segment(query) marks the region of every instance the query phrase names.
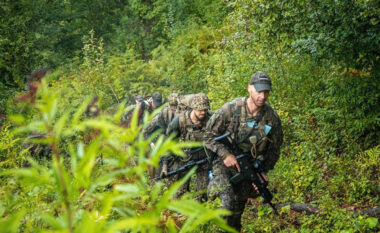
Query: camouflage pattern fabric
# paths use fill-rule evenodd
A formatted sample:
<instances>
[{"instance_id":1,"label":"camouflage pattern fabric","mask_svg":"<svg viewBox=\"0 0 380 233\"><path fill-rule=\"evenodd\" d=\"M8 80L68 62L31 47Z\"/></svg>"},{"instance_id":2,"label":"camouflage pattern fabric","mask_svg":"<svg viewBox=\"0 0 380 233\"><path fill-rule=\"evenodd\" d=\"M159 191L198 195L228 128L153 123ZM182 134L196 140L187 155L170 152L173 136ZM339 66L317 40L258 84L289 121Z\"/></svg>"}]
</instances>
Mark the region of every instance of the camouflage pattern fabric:
<instances>
[{"instance_id":1,"label":"camouflage pattern fabric","mask_svg":"<svg viewBox=\"0 0 380 233\"><path fill-rule=\"evenodd\" d=\"M178 108L177 106L178 112L179 112L191 110L191 102L194 96L198 95L196 94L189 94L185 95L182 95L178 96Z\"/></svg>"},{"instance_id":2,"label":"camouflage pattern fabric","mask_svg":"<svg viewBox=\"0 0 380 233\"><path fill-rule=\"evenodd\" d=\"M208 164L203 164L197 168L195 178L191 181L195 182L195 188L197 192L197 194L195 198L199 201L206 201L207 199L208 174L208 172L211 168L212 167ZM180 187L175 196L177 198L181 196L185 193L190 191L190 185L191 179L189 179L184 185ZM169 164L170 170L174 170L179 168L185 164L186 163L179 158L175 158ZM184 177L186 175L186 171L181 173L177 174L168 178L168 180L167 184L170 188L170 185Z\"/></svg>"},{"instance_id":3,"label":"camouflage pattern fabric","mask_svg":"<svg viewBox=\"0 0 380 233\"><path fill-rule=\"evenodd\" d=\"M238 98L231 102L226 104L221 108L215 112L207 124L205 142L206 147L219 155L223 160L227 154L232 152L227 146L213 139L227 132L231 132L231 139L236 141L239 147L246 147L244 151L247 151L247 144L251 144L249 141L249 137L253 135L262 140L258 140L258 149L257 154L263 156L264 160L264 170L266 172L273 168L279 157L280 153L280 148L283 141L283 136L280 118L267 102L257 116L251 116L248 111L246 102L247 98ZM272 128L266 138L260 130L264 124L268 125ZM254 121L259 121L259 129L253 130L248 123ZM235 121L236 109L241 106L240 116L237 125ZM234 128L237 127L237 135L235 135Z\"/></svg>"},{"instance_id":4,"label":"camouflage pattern fabric","mask_svg":"<svg viewBox=\"0 0 380 233\"><path fill-rule=\"evenodd\" d=\"M213 163L213 174L214 178L209 182L207 194L209 200L213 200L218 197L219 197L223 207L231 211L232 213L230 216L226 217L227 223L232 227L239 230L241 229L241 215L243 214L246 202L247 202L248 198L254 198L258 196L258 194L253 188L252 183L245 181L238 185L232 185L229 180L229 179L238 172L235 168L229 168L224 165L221 158L217 158Z\"/></svg>"},{"instance_id":5,"label":"camouflage pattern fabric","mask_svg":"<svg viewBox=\"0 0 380 233\"><path fill-rule=\"evenodd\" d=\"M176 114L176 113L175 109L173 112L170 107L170 105L159 112L149 123L147 127L144 132L144 136L147 137L157 130L161 130L163 134L165 134L168 126L169 124L174 118Z\"/></svg>"},{"instance_id":6,"label":"camouflage pattern fabric","mask_svg":"<svg viewBox=\"0 0 380 233\"><path fill-rule=\"evenodd\" d=\"M144 137L147 138L154 132L157 130L161 130L161 133L165 135L168 126L175 116L176 112L176 110L174 107L174 111L168 106L162 110L149 122L147 127L144 131ZM158 169L154 169L154 177L159 176L160 173L162 168L163 163L167 163L168 159L167 155L160 158L160 164Z\"/></svg>"},{"instance_id":7,"label":"camouflage pattern fabric","mask_svg":"<svg viewBox=\"0 0 380 233\"><path fill-rule=\"evenodd\" d=\"M168 97L168 101L169 105L179 106L178 105L178 96L180 96L176 93L171 93Z\"/></svg>"},{"instance_id":8,"label":"camouflage pattern fabric","mask_svg":"<svg viewBox=\"0 0 380 233\"><path fill-rule=\"evenodd\" d=\"M191 101L191 108L195 110L203 110L208 109L210 108L209 101L208 97L203 93L199 93L194 96Z\"/></svg>"},{"instance_id":9,"label":"camouflage pattern fabric","mask_svg":"<svg viewBox=\"0 0 380 233\"><path fill-rule=\"evenodd\" d=\"M145 112L150 113L153 111L149 103L145 101L140 104L139 103L140 108L138 114L138 125L142 124L144 117ZM137 107L138 105L135 104L130 106L130 110L127 111L122 115L121 120L122 125L128 127L130 122L134 111Z\"/></svg>"},{"instance_id":10,"label":"camouflage pattern fabric","mask_svg":"<svg viewBox=\"0 0 380 233\"><path fill-rule=\"evenodd\" d=\"M214 178L208 187L208 196L210 200L219 197L225 208L231 211L232 215L226 217L228 224L240 231L241 225L240 220L248 197L252 197L257 196L250 183L245 183L239 184L239 187L233 187L228 180L237 172L235 168L228 168L224 165L223 160L232 151L227 146L213 139L228 132L231 132L231 140L236 143L239 148L246 152L252 147L249 138L253 136L257 138L256 149L256 156L262 156L264 159L263 164L265 172L273 168L279 157L280 153L280 147L283 141L283 137L280 119L275 111L266 103L256 117L248 113L247 98L238 98L231 102L227 103L213 115L207 124L205 136L205 144L207 148L216 153L218 157L213 163L213 168ZM264 125L268 125L272 128L267 136L264 132ZM253 121L258 122L258 128L249 126Z\"/></svg>"},{"instance_id":11,"label":"camouflage pattern fabric","mask_svg":"<svg viewBox=\"0 0 380 233\"><path fill-rule=\"evenodd\" d=\"M170 135L172 133L176 133L180 141L196 141L200 142L203 141L205 131L206 123L209 118L208 116L203 120L201 125L196 125L192 122L190 117L191 111L186 111L176 116L173 120L169 125L167 131L167 135ZM211 167L208 163L198 167L196 171L196 177L194 181L196 182L197 200L206 200L207 196L205 191L207 187L208 183L208 172ZM180 158L176 156L172 156L167 158L169 161L169 169L174 170L182 166L186 162L190 160L197 160L202 159L206 157L205 151L201 151L190 156L184 158ZM178 196L182 195L184 192L189 191L189 187L190 179L179 191L177 195ZM169 183L170 184L176 181L184 176L186 174L179 174L170 178Z\"/></svg>"}]
</instances>

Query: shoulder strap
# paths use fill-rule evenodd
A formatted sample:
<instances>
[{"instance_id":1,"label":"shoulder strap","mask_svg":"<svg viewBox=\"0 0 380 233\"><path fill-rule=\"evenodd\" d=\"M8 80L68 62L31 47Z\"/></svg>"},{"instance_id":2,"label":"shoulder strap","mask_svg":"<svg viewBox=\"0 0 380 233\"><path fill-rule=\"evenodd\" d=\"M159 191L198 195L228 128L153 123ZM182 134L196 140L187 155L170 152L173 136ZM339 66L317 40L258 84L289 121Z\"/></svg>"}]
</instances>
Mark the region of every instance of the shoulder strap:
<instances>
[{"instance_id":1,"label":"shoulder strap","mask_svg":"<svg viewBox=\"0 0 380 233\"><path fill-rule=\"evenodd\" d=\"M235 108L234 117L233 115L234 120L233 135L234 133L233 141L233 145L234 147L237 146L237 133L240 122L241 112L242 106L241 101L240 99L235 102ZM231 114L233 111L233 103L229 104L229 109Z\"/></svg>"},{"instance_id":2,"label":"shoulder strap","mask_svg":"<svg viewBox=\"0 0 380 233\"><path fill-rule=\"evenodd\" d=\"M187 111L183 111L179 116L179 126L181 133L181 138L184 139L185 139L186 131L186 115Z\"/></svg>"},{"instance_id":3,"label":"shoulder strap","mask_svg":"<svg viewBox=\"0 0 380 233\"><path fill-rule=\"evenodd\" d=\"M234 124L234 146L238 145L237 144L237 133L240 122L241 110L241 106L239 105L240 106L236 106L234 118L235 123Z\"/></svg>"},{"instance_id":4,"label":"shoulder strap","mask_svg":"<svg viewBox=\"0 0 380 233\"><path fill-rule=\"evenodd\" d=\"M260 135L262 136L260 137L264 137L266 136L265 131L265 123L266 125L268 120L267 118L268 108L266 104L263 109L263 111L261 115L259 116L258 121L259 127L258 127Z\"/></svg>"},{"instance_id":5,"label":"shoulder strap","mask_svg":"<svg viewBox=\"0 0 380 233\"><path fill-rule=\"evenodd\" d=\"M169 114L170 111L168 106L166 109L165 107L166 114L166 118L169 123L171 120L172 120Z\"/></svg>"}]
</instances>

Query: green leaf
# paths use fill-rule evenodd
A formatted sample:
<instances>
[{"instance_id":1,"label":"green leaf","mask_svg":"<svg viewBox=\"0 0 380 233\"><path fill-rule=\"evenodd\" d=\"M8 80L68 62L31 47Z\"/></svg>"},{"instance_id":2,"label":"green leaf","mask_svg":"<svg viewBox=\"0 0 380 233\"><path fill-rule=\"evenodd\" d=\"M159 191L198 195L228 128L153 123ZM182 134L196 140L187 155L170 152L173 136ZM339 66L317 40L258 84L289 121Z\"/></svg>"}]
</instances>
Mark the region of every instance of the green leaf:
<instances>
[{"instance_id":1,"label":"green leaf","mask_svg":"<svg viewBox=\"0 0 380 233\"><path fill-rule=\"evenodd\" d=\"M13 122L18 124L22 124L25 123L26 120L24 116L20 114L16 114L18 115L11 115L9 116L9 120Z\"/></svg>"},{"instance_id":2,"label":"green leaf","mask_svg":"<svg viewBox=\"0 0 380 233\"><path fill-rule=\"evenodd\" d=\"M131 184L125 184L121 185L117 185L115 186L115 190L128 193L137 194L139 191L139 189L137 185Z\"/></svg>"},{"instance_id":3,"label":"green leaf","mask_svg":"<svg viewBox=\"0 0 380 233\"><path fill-rule=\"evenodd\" d=\"M113 222L109 228L106 232L107 233L111 233L122 230L133 230L138 232L139 230L137 229L149 229L156 226L158 223L159 219L154 217L149 218L147 217L136 217L134 218L129 218Z\"/></svg>"},{"instance_id":4,"label":"green leaf","mask_svg":"<svg viewBox=\"0 0 380 233\"><path fill-rule=\"evenodd\" d=\"M81 117L86 110L88 105L89 105L90 101L90 98L86 98L86 99L77 110L74 115L72 119L71 124L74 126L78 124L79 122L80 117Z\"/></svg>"},{"instance_id":5,"label":"green leaf","mask_svg":"<svg viewBox=\"0 0 380 233\"><path fill-rule=\"evenodd\" d=\"M65 126L67 120L69 116L69 114L67 113L63 115L57 122L54 126L55 137L56 143L59 143L61 136L62 131Z\"/></svg>"},{"instance_id":6,"label":"green leaf","mask_svg":"<svg viewBox=\"0 0 380 233\"><path fill-rule=\"evenodd\" d=\"M23 209L22 211L15 213L8 217L3 219L0 219L0 228L2 233L15 233L19 232L19 228L21 221L25 214L25 212Z\"/></svg>"},{"instance_id":7,"label":"green leaf","mask_svg":"<svg viewBox=\"0 0 380 233\"><path fill-rule=\"evenodd\" d=\"M378 224L378 219L374 217L369 217L371 218L367 218L365 221L368 226L370 229L375 228Z\"/></svg>"},{"instance_id":8,"label":"green leaf","mask_svg":"<svg viewBox=\"0 0 380 233\"><path fill-rule=\"evenodd\" d=\"M168 204L169 204L170 200L184 183L189 179L191 175L195 172L196 168L197 167L193 167L183 178L178 181L174 182L170 187L163 195L159 202L157 203L156 208L159 210L165 209Z\"/></svg>"},{"instance_id":9,"label":"green leaf","mask_svg":"<svg viewBox=\"0 0 380 233\"><path fill-rule=\"evenodd\" d=\"M65 220L60 217L56 218L52 216L44 214L44 215L41 216L41 219L47 223L49 225L55 230L64 230L66 228L66 224Z\"/></svg>"}]
</instances>

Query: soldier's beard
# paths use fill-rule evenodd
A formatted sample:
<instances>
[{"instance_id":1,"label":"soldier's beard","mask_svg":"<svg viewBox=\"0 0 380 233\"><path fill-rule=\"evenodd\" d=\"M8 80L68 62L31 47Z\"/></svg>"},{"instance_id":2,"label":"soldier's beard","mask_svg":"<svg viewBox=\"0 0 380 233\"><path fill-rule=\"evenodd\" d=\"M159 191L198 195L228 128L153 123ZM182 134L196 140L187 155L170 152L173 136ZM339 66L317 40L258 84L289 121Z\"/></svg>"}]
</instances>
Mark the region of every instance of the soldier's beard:
<instances>
[{"instance_id":1,"label":"soldier's beard","mask_svg":"<svg viewBox=\"0 0 380 233\"><path fill-rule=\"evenodd\" d=\"M264 100L260 102L257 100L256 100L252 97L250 97L253 103L257 108L261 108L265 103L265 101Z\"/></svg>"},{"instance_id":2,"label":"soldier's beard","mask_svg":"<svg viewBox=\"0 0 380 233\"><path fill-rule=\"evenodd\" d=\"M200 116L196 115L198 114L194 112L194 114L195 118L199 121L203 121L204 120L206 115L205 114Z\"/></svg>"}]
</instances>

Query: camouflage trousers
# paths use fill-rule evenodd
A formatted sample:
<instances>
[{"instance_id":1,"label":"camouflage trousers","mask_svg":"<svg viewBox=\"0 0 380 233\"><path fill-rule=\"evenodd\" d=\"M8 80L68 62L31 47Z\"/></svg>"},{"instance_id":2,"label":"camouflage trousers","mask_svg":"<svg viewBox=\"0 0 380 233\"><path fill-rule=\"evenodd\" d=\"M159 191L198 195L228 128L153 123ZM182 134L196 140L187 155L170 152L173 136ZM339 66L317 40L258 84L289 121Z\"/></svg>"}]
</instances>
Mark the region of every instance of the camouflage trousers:
<instances>
[{"instance_id":1,"label":"camouflage trousers","mask_svg":"<svg viewBox=\"0 0 380 233\"><path fill-rule=\"evenodd\" d=\"M208 175L208 171L212 169L211 168L210 164L206 163L199 166L198 167L196 171L196 175L194 179L193 178L191 178L184 183L181 187L176 194L177 198L181 196L185 193L189 191L190 191L190 183L192 179L195 183L195 188L197 193L195 198L199 201L204 202L202 201L207 201L207 197ZM187 173L189 171L185 171L168 178L168 186L179 180L184 177ZM178 159L177 159L170 164L169 169L172 170L178 169L186 163Z\"/></svg>"},{"instance_id":2,"label":"camouflage trousers","mask_svg":"<svg viewBox=\"0 0 380 233\"><path fill-rule=\"evenodd\" d=\"M252 183L245 181L238 185L232 185L229 180L232 176L236 174L237 172L236 168L229 168L225 166L222 160L219 158L213 161L213 172L214 176L213 180L209 183L208 188L208 200L214 200L218 196L224 208L231 211L231 215L225 217L228 225L234 228L239 231L242 227L241 222L241 217L244 211L246 203L249 198L254 198L258 196L258 194L253 188Z\"/></svg>"}]
</instances>

